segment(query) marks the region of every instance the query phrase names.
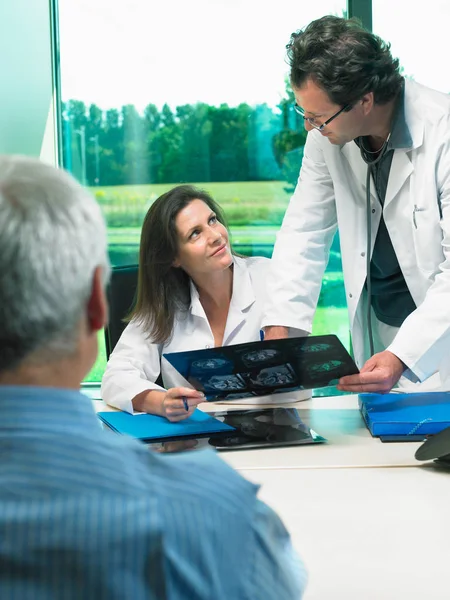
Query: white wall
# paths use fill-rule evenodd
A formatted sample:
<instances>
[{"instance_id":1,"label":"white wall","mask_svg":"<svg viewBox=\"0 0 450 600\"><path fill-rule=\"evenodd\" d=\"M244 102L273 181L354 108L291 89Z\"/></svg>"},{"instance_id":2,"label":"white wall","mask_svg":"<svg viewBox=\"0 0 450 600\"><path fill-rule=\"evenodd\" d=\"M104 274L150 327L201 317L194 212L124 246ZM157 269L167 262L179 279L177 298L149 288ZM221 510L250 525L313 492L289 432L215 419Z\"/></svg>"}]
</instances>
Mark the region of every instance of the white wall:
<instances>
[{"instance_id":1,"label":"white wall","mask_svg":"<svg viewBox=\"0 0 450 600\"><path fill-rule=\"evenodd\" d=\"M0 153L17 153L39 157L56 165L56 151L54 131L50 12L50 0L5 0L0 3Z\"/></svg>"}]
</instances>

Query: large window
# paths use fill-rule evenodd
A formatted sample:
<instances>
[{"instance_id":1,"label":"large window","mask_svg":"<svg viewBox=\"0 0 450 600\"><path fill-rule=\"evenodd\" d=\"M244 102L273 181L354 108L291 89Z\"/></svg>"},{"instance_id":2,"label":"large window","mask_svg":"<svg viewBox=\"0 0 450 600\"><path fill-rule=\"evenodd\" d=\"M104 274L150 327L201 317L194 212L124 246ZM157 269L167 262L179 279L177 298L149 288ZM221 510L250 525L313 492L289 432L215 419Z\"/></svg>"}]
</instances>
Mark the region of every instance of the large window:
<instances>
[{"instance_id":1,"label":"large window","mask_svg":"<svg viewBox=\"0 0 450 600\"><path fill-rule=\"evenodd\" d=\"M450 71L447 67L448 47L448 25L450 21L450 3L446 0L428 0L426 5L402 2L398 10L393 10L393 3L389 0L372 0L373 14L373 32L391 43L391 49L394 56L399 58L405 76L413 78L417 82L446 93L450 93Z\"/></svg>"},{"instance_id":2,"label":"large window","mask_svg":"<svg viewBox=\"0 0 450 600\"><path fill-rule=\"evenodd\" d=\"M293 97L288 85L285 47L292 31L325 14L344 15L346 2L339 0L320 0L300 6L293 0L282 0L266 11L258 0L200 0L157 3L135 0L124 3L119 0L59 0L60 28L63 165L94 191L108 221L109 251L113 265L136 263L142 220L151 203L164 191L181 182L192 182L210 191L226 212L235 249L243 254L271 256L274 240L298 175L305 139L303 123L293 110ZM336 332L347 346L349 336L341 269L339 241L335 238L314 324L314 333ZM103 351L88 380L99 381L104 368L105 357Z\"/></svg>"}]
</instances>

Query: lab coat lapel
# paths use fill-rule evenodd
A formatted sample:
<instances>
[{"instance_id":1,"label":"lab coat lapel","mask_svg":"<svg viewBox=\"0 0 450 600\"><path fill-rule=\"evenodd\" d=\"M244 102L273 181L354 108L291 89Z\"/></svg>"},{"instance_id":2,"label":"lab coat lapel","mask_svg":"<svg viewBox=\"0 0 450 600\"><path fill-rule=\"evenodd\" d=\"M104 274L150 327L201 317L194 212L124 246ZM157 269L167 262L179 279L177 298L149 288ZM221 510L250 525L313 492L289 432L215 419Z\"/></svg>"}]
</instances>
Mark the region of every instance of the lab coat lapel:
<instances>
[{"instance_id":1,"label":"lab coat lapel","mask_svg":"<svg viewBox=\"0 0 450 600\"><path fill-rule=\"evenodd\" d=\"M199 298L199 294L194 282L190 279L190 293L191 299L190 312L193 317L198 317L206 319L206 315L202 305Z\"/></svg>"},{"instance_id":2,"label":"lab coat lapel","mask_svg":"<svg viewBox=\"0 0 450 600\"><path fill-rule=\"evenodd\" d=\"M405 105L405 114L407 125L409 129L412 140L412 148L400 148L395 150L391 166L385 200L384 204L385 208L397 197L401 189L414 170L409 154L410 150L419 148L423 142L424 128L422 118L414 113L414 107L410 107L407 102Z\"/></svg>"},{"instance_id":3,"label":"lab coat lapel","mask_svg":"<svg viewBox=\"0 0 450 600\"><path fill-rule=\"evenodd\" d=\"M255 296L248 268L245 260L235 256L233 272L233 294L229 310L223 341L223 345L228 345L230 341L238 332L242 328L246 321L248 311L255 301Z\"/></svg>"},{"instance_id":4,"label":"lab coat lapel","mask_svg":"<svg viewBox=\"0 0 450 600\"><path fill-rule=\"evenodd\" d=\"M385 211L388 206L395 198L413 171L414 169L411 161L405 149L396 149L394 153L392 160L389 176L384 205Z\"/></svg>"},{"instance_id":5,"label":"lab coat lapel","mask_svg":"<svg viewBox=\"0 0 450 600\"><path fill-rule=\"evenodd\" d=\"M191 301L189 309L187 316L188 321L185 326L185 333L188 335L193 334L199 326L199 318L203 321L205 326L209 328L209 324L203 307L200 301L198 291L195 285L191 279L190 284L190 295Z\"/></svg>"},{"instance_id":6,"label":"lab coat lapel","mask_svg":"<svg viewBox=\"0 0 450 600\"><path fill-rule=\"evenodd\" d=\"M354 141L352 141L341 147L341 152L345 157L354 175L364 192L365 194L367 175L367 165L363 160L360 153L360 149ZM377 199L375 188L372 176L371 177L371 183L370 187L372 199Z\"/></svg>"}]
</instances>

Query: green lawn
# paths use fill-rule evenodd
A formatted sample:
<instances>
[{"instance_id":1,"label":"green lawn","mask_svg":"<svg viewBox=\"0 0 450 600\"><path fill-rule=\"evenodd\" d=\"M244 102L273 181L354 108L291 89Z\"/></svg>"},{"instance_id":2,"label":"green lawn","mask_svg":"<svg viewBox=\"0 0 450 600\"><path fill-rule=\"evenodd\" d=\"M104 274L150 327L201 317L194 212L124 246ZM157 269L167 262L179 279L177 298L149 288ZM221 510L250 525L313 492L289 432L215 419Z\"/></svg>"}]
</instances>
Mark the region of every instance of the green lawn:
<instances>
[{"instance_id":1,"label":"green lawn","mask_svg":"<svg viewBox=\"0 0 450 600\"><path fill-rule=\"evenodd\" d=\"M290 192L286 190L286 182L280 181L254 181L250 182L200 182L191 184L208 192L221 206L241 204L254 204L273 205L281 204L286 206L290 197ZM123 204L134 206L149 205L159 196L173 188L176 184L156 184L113 186L90 187L90 191L95 195L101 204L107 206Z\"/></svg>"},{"instance_id":2,"label":"green lawn","mask_svg":"<svg viewBox=\"0 0 450 600\"><path fill-rule=\"evenodd\" d=\"M280 224L290 197L290 193L286 188L286 184L281 181L268 181L266 182L240 182L198 183L194 185L209 192L212 196L222 207L230 226L243 225L272 225L276 226ZM140 228L147 210L158 196L172 188L174 184L148 185L101 187L91 189L101 206L110 228Z\"/></svg>"},{"instance_id":3,"label":"green lawn","mask_svg":"<svg viewBox=\"0 0 450 600\"><path fill-rule=\"evenodd\" d=\"M274 244L276 234L279 229L278 225L253 226L245 225L243 226L230 226L230 230L233 243L253 243L251 242ZM108 242L110 245L115 244L139 244L141 231L141 227L108 227Z\"/></svg>"}]
</instances>

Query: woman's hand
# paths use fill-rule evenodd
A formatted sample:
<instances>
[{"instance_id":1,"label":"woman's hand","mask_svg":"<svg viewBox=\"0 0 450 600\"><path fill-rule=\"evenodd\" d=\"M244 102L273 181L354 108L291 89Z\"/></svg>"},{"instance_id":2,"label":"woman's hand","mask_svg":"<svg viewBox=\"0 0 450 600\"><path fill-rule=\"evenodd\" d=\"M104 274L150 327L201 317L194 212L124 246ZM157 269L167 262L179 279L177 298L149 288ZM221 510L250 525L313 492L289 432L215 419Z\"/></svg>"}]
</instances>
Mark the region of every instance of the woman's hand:
<instances>
[{"instance_id":1,"label":"woman's hand","mask_svg":"<svg viewBox=\"0 0 450 600\"><path fill-rule=\"evenodd\" d=\"M206 400L203 393L192 388L180 387L176 388L171 388L166 391L160 390L147 390L137 395L132 401L134 410L166 417L170 421L174 422L183 420L190 416L198 405Z\"/></svg>"},{"instance_id":2,"label":"woman's hand","mask_svg":"<svg viewBox=\"0 0 450 600\"><path fill-rule=\"evenodd\" d=\"M199 403L206 401L203 393L190 388L180 387L175 388L169 388L162 399L161 406L161 415L166 417L170 421L174 422L184 420L192 414Z\"/></svg>"}]
</instances>

